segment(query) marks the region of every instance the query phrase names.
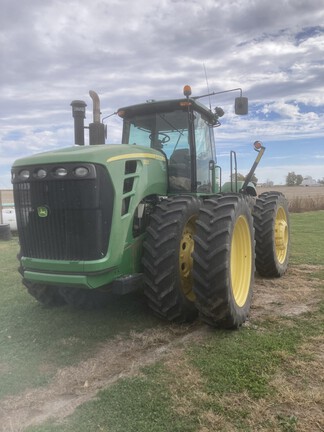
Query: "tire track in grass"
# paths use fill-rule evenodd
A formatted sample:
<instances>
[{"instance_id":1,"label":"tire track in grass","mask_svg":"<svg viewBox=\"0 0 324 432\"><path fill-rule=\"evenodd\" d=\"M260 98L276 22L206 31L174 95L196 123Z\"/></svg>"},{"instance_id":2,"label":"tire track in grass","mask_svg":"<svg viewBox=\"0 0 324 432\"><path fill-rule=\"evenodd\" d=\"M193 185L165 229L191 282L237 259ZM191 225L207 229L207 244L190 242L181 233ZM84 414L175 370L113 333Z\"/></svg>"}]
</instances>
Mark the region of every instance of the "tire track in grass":
<instances>
[{"instance_id":1,"label":"tire track in grass","mask_svg":"<svg viewBox=\"0 0 324 432\"><path fill-rule=\"evenodd\" d=\"M132 377L140 373L140 368L153 364L171 354L176 346L184 347L189 343L200 340L208 334L208 328L198 323L191 325L167 325L141 332L131 332L130 337L126 339L118 336L113 340L104 343L94 356L76 365L59 369L49 386L42 388L30 389L18 395L8 397L0 401L0 415L1 421L0 430L4 432L13 431L22 431L28 426L40 424L51 418L58 420L62 419L73 413L77 407L95 397L98 391L111 385L121 378Z\"/></svg>"}]
</instances>

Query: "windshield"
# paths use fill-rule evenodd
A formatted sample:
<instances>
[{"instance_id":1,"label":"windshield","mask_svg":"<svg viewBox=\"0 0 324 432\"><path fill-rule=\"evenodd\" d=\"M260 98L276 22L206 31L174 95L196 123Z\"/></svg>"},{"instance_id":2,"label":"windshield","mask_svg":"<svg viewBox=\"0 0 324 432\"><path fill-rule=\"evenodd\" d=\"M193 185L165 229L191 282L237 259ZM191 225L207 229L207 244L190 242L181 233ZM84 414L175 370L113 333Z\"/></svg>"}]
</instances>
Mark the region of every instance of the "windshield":
<instances>
[{"instance_id":1,"label":"windshield","mask_svg":"<svg viewBox=\"0 0 324 432\"><path fill-rule=\"evenodd\" d=\"M210 167L210 162L214 160L214 143L212 129L205 116L196 111L190 112L191 118L194 122L191 135L189 129L189 111L180 109L169 112L158 112L138 115L124 120L123 139L123 143L134 145L139 145L156 149L166 156L168 164L169 188L170 192L178 192L196 190L200 192L208 193L212 192L212 173ZM195 148L195 154L192 154L192 150L190 146L190 141Z\"/></svg>"},{"instance_id":2,"label":"windshield","mask_svg":"<svg viewBox=\"0 0 324 432\"><path fill-rule=\"evenodd\" d=\"M157 113L145 115L135 116L130 119L124 119L123 143L140 145L157 149L158 150L162 150L169 160L174 151L180 149L189 149L188 134L188 113L185 111L180 110L167 113Z\"/></svg>"}]
</instances>

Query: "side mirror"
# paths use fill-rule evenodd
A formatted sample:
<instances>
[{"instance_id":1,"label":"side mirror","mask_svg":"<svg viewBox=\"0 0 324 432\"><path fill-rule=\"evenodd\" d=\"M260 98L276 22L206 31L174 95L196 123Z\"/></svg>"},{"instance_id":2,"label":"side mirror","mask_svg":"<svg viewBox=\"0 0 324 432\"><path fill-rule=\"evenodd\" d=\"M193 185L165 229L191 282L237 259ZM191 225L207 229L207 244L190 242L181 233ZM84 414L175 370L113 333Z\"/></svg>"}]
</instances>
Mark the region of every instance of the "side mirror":
<instances>
[{"instance_id":1,"label":"side mirror","mask_svg":"<svg viewBox=\"0 0 324 432\"><path fill-rule=\"evenodd\" d=\"M247 115L248 113L248 98L246 97L241 97L243 96L235 98L235 114L240 115Z\"/></svg>"}]
</instances>

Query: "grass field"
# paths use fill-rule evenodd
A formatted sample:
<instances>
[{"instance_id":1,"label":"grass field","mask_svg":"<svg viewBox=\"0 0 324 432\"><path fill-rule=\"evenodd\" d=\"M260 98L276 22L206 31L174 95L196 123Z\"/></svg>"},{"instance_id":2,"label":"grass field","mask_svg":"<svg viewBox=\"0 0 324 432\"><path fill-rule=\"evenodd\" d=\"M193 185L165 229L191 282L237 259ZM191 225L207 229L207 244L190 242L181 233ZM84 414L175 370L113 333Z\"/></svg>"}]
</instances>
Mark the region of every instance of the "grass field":
<instances>
[{"instance_id":1,"label":"grass field","mask_svg":"<svg viewBox=\"0 0 324 432\"><path fill-rule=\"evenodd\" d=\"M324 250L321 239L324 228L324 211L291 215L292 227L292 256L289 271L283 278L275 280L256 278L255 295L250 319L241 330L235 332L211 330L198 321L190 326L180 326L161 323L149 314L141 294L120 298L112 297L110 306L101 313L78 311L65 307L47 310L27 295L21 286L15 257L18 248L17 239L0 243L1 276L0 331L0 431L55 432L90 432L94 431L125 432L187 432L242 431L315 432L324 430L323 403L323 316Z\"/></svg>"}]
</instances>

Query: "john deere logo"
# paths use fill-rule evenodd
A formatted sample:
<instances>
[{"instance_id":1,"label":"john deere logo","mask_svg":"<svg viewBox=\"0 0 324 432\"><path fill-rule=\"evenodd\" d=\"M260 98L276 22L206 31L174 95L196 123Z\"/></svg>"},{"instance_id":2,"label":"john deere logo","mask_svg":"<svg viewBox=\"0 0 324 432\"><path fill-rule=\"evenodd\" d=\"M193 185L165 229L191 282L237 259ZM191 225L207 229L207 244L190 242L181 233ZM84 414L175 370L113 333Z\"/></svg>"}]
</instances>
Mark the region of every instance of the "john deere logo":
<instances>
[{"instance_id":1,"label":"john deere logo","mask_svg":"<svg viewBox=\"0 0 324 432\"><path fill-rule=\"evenodd\" d=\"M41 206L37 208L37 213L39 217L43 218L47 217L49 212L48 213L48 208L44 206Z\"/></svg>"}]
</instances>

